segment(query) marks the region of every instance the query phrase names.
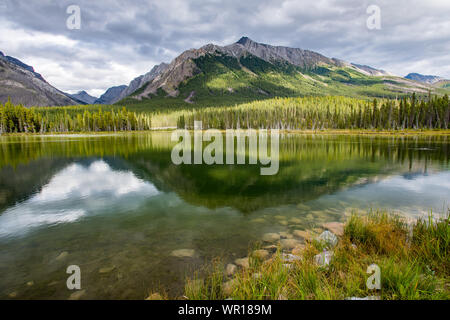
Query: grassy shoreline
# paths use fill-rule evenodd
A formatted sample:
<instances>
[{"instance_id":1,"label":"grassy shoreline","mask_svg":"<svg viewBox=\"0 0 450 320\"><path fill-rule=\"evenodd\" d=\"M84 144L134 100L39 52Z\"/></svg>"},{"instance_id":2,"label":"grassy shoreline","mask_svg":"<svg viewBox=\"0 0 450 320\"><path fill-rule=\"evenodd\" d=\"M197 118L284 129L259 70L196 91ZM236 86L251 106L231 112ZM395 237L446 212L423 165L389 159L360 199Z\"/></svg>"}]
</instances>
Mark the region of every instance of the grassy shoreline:
<instances>
[{"instance_id":1,"label":"grassy shoreline","mask_svg":"<svg viewBox=\"0 0 450 320\"><path fill-rule=\"evenodd\" d=\"M338 232L338 243L333 245L305 235L305 245L295 248L289 253L285 252L278 246L257 247L249 255L247 263L235 268L229 265L225 266L219 261L214 261L192 279L187 279L183 299L198 300L220 300L224 299L243 300L326 300L330 299L337 300L347 299L352 297L369 299L404 300L446 300L450 299L450 212L438 219L433 219L432 215L410 222L399 216L384 212L371 212L365 215L352 214L343 227L342 233ZM381 290L369 289L366 284L370 275L366 269L373 263L380 267ZM326 252L332 253L328 264L316 257L321 256ZM163 299L159 293L153 293L147 299ZM274 248L272 253L266 254L269 248Z\"/></svg>"}]
</instances>

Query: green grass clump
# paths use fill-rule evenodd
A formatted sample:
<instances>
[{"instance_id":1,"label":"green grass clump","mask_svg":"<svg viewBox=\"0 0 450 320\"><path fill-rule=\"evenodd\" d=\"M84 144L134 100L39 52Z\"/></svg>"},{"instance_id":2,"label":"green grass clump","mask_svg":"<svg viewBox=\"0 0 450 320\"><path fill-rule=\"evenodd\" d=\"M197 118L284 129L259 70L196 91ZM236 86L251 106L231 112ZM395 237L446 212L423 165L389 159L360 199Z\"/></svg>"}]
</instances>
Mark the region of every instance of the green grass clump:
<instances>
[{"instance_id":1,"label":"green grass clump","mask_svg":"<svg viewBox=\"0 0 450 320\"><path fill-rule=\"evenodd\" d=\"M283 254L279 248L267 261L251 258L249 268L240 270L231 277L226 277L222 265L216 261L213 267L194 292L187 290L184 295L190 299L257 299L272 300L276 299L313 300L344 299L348 297L358 297L375 296L389 300L450 299L448 245L450 229L448 213L445 218L435 219L430 215L429 219L420 219L411 224L399 216L382 212L371 212L366 215L353 214L345 224L344 235L340 237L338 245L333 249L334 254L329 266L318 266L314 258L322 249L316 241L309 241L301 252L301 259L293 262L289 267L283 259ZM370 290L365 284L368 278L367 267L372 264L378 265L381 273L381 290Z\"/></svg>"}]
</instances>

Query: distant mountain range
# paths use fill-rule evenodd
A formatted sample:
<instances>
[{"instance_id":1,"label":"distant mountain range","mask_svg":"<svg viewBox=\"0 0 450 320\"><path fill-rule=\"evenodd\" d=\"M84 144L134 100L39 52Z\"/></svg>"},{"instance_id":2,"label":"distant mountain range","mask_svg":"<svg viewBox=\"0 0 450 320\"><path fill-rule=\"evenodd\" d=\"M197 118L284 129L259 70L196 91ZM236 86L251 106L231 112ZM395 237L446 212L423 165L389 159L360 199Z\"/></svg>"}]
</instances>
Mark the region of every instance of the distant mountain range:
<instances>
[{"instance_id":1,"label":"distant mountain range","mask_svg":"<svg viewBox=\"0 0 450 320\"><path fill-rule=\"evenodd\" d=\"M94 104L98 98L90 95L85 91L79 91L79 92L75 94L70 94L66 93L69 97L82 104Z\"/></svg>"},{"instance_id":2,"label":"distant mountain range","mask_svg":"<svg viewBox=\"0 0 450 320\"><path fill-rule=\"evenodd\" d=\"M429 84L433 84L446 79L443 78L438 76L430 75L424 75L416 73L410 73L404 78L414 80L420 82Z\"/></svg>"},{"instance_id":3,"label":"distant mountain range","mask_svg":"<svg viewBox=\"0 0 450 320\"><path fill-rule=\"evenodd\" d=\"M49 85L33 68L14 58L0 55L0 68L4 68L5 72L0 70L0 82L2 86L0 101L4 102L9 95L14 102L29 105L104 104L142 105L143 107L193 105L216 105L231 104L277 96L332 95L341 95L363 97L395 97L414 92L421 94L450 92L448 81L436 76L425 76L415 73L408 74L404 79L383 70L334 58L329 58L313 51L259 43L243 36L238 42L225 46L208 44L198 49L187 50L174 59L170 64L162 63L153 67L150 71L132 80L129 84L111 87L98 98L91 96L83 90L75 94L65 94Z\"/></svg>"}]
</instances>

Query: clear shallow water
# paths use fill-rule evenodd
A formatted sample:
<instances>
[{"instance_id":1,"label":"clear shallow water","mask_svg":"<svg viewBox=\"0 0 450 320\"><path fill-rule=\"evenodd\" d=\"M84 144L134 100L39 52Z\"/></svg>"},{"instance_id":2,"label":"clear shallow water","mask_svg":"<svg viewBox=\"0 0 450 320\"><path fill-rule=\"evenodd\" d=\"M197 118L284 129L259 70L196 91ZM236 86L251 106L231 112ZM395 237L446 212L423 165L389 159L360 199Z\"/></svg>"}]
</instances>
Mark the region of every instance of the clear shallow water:
<instances>
[{"instance_id":1,"label":"clear shallow water","mask_svg":"<svg viewBox=\"0 0 450 320\"><path fill-rule=\"evenodd\" d=\"M447 137L399 138L388 137L283 135L280 147L280 170L276 176L259 176L259 166L241 166L172 165L170 159L170 133L152 133L103 136L0 137L0 285L0 298L6 298L15 291L17 298L67 299L72 292L66 288L66 266L73 264L79 265L82 273L83 298L142 299L151 291L165 290L173 296L181 294L185 278L216 256L228 261L247 256L249 247L269 232L287 232L297 229L309 229L331 221L344 221L347 214L354 209L383 208L396 211L413 218L430 211L443 213L450 202L450 141ZM179 249L195 250L192 257L176 257L170 253ZM110 272L100 273L101 268L108 268Z\"/></svg>"}]
</instances>

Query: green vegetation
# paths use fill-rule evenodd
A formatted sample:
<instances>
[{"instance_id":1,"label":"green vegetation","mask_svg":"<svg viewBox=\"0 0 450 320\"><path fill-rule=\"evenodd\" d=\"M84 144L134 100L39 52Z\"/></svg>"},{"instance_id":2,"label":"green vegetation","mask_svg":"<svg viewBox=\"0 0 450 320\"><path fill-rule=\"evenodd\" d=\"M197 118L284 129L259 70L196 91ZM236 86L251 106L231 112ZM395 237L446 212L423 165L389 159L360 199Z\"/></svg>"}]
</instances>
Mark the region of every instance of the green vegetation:
<instances>
[{"instance_id":1,"label":"green vegetation","mask_svg":"<svg viewBox=\"0 0 450 320\"><path fill-rule=\"evenodd\" d=\"M301 258L293 262L287 267L280 249L269 259L264 261L256 258L251 258L249 268L242 268L230 279L224 275L224 269L217 261L206 272L204 280L197 282L197 286L190 285L191 281L187 282L185 294L189 299L343 299L350 297L378 296L382 299L450 299L450 267L449 250L450 238L449 215L435 221L431 217L426 221L422 219L410 224L398 216L381 212L372 212L365 216L353 214L346 223L343 236L339 240L338 244L333 250L334 254L329 265L319 267L314 257L323 250L323 245L314 240L308 242L299 254ZM367 288L366 281L369 276L366 272L368 266L374 263L380 267L381 275L381 290L371 290Z\"/></svg>"},{"instance_id":2,"label":"green vegetation","mask_svg":"<svg viewBox=\"0 0 450 320\"><path fill-rule=\"evenodd\" d=\"M19 132L32 133L63 132L87 132L110 131L125 131L146 130L151 129L151 116L143 114L138 114L128 111L124 108L117 110L103 111L100 107L96 110L89 110L88 108L75 106L67 107L26 108L21 105L14 106L9 100L5 105L0 104L0 133L15 133Z\"/></svg>"},{"instance_id":3,"label":"green vegetation","mask_svg":"<svg viewBox=\"0 0 450 320\"><path fill-rule=\"evenodd\" d=\"M238 59L218 52L214 54L208 54L193 60L198 69L196 74L183 82L177 87L178 93L176 97L169 95L161 89L155 94L139 100L129 96L116 104L125 105L131 110L140 112L174 110L213 107L218 106L222 107L276 98L316 96L343 96L361 99L371 99L375 98L388 99L401 98L415 92L423 98L427 95L426 87L417 84L405 82L398 78L390 76L369 76L349 67L344 66L340 67L328 65L315 66L296 66L286 63L279 62L270 63L252 55L243 56ZM443 88L432 88L434 94L442 95L450 92ZM193 93L190 103L184 100L189 97ZM141 93L143 88L135 92Z\"/></svg>"},{"instance_id":4,"label":"green vegetation","mask_svg":"<svg viewBox=\"0 0 450 320\"><path fill-rule=\"evenodd\" d=\"M201 120L204 128L217 128L221 129L234 128L273 128L293 130L298 129L320 130L325 129L369 129L392 130L417 129L449 129L450 117L450 105L448 96L430 98L418 101L414 93L410 99L404 98L400 100L383 100L379 103L375 98L372 103L357 99L342 97L316 97L294 98L278 98L240 105L236 107L210 108L200 109L179 117L177 124L179 128L193 128L194 120Z\"/></svg>"}]
</instances>

